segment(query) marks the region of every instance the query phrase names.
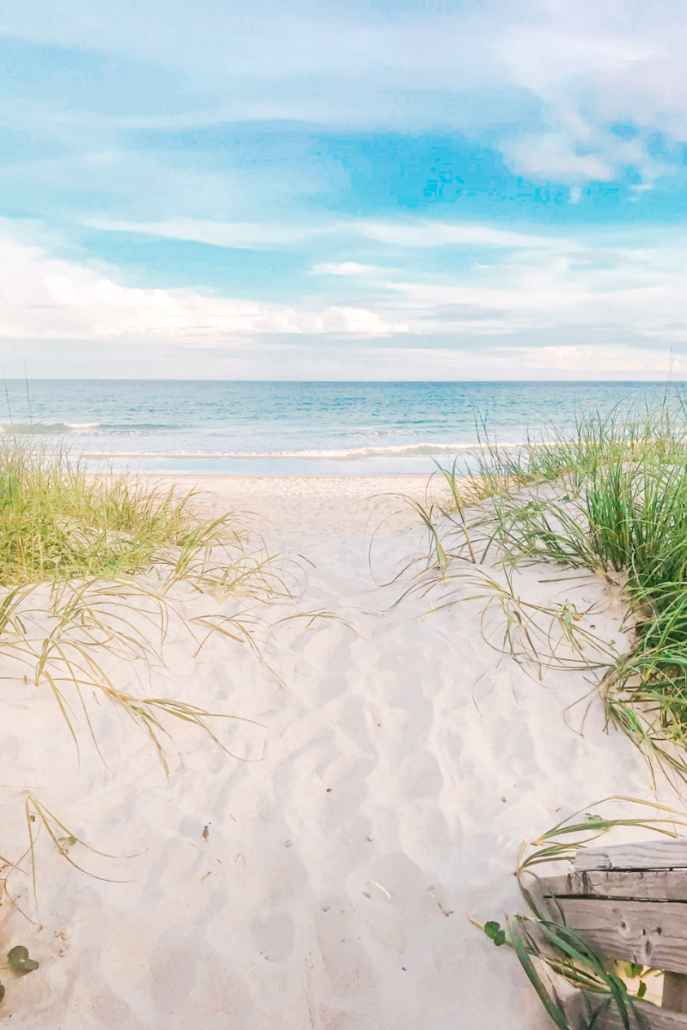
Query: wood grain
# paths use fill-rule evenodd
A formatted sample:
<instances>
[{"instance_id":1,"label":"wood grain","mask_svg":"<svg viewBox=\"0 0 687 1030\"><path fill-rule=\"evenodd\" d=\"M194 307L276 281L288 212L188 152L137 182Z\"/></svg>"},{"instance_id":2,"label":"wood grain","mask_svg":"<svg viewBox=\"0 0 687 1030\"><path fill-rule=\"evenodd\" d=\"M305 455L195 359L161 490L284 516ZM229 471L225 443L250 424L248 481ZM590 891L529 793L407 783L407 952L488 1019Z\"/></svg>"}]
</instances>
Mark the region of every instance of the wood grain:
<instances>
[{"instance_id":1,"label":"wood grain","mask_svg":"<svg viewBox=\"0 0 687 1030\"><path fill-rule=\"evenodd\" d=\"M665 972L664 979L662 1001L662 1006L669 1010L687 1014L687 976L679 973Z\"/></svg>"},{"instance_id":2,"label":"wood grain","mask_svg":"<svg viewBox=\"0 0 687 1030\"><path fill-rule=\"evenodd\" d=\"M678 902L615 900L573 897L561 897L557 900L567 925L576 930L601 953L620 959L678 973L687 973L687 904Z\"/></svg>"},{"instance_id":3,"label":"wood grain","mask_svg":"<svg viewBox=\"0 0 687 1030\"><path fill-rule=\"evenodd\" d=\"M636 1002L636 1009L640 1016L641 1023L633 1022L633 1027L643 1030L687 1030L687 1015L669 1011L643 1002ZM623 1023L614 1007L610 1006L600 1013L594 1025L594 1030L623 1030ZM587 1026L586 1022L581 1022L586 1015L586 1008L578 1003L571 1007L570 1015L573 1019L572 1026ZM587 994L580 996L588 999L592 1007L592 1011L596 1011L601 1003L598 995Z\"/></svg>"},{"instance_id":4,"label":"wood grain","mask_svg":"<svg viewBox=\"0 0 687 1030\"><path fill-rule=\"evenodd\" d=\"M647 870L629 871L600 870L587 872L572 872L566 875L551 877L542 877L540 883L546 896L581 896L605 898L625 898L641 900L674 901L687 901L687 870Z\"/></svg>"},{"instance_id":5,"label":"wood grain","mask_svg":"<svg viewBox=\"0 0 687 1030\"><path fill-rule=\"evenodd\" d=\"M687 869L687 837L643 842L633 844L592 848L580 848L577 852L575 860L575 872L582 872L596 870L639 870L662 869Z\"/></svg>"}]
</instances>

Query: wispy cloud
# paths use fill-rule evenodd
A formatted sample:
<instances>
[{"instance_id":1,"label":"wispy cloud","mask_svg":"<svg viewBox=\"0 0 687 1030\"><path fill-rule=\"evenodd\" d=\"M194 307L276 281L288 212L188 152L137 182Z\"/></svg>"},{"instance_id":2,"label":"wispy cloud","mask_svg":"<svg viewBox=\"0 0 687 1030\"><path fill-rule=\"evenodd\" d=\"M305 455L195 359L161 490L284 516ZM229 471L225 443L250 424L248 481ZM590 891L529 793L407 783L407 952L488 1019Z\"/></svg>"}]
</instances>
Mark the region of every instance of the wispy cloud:
<instances>
[{"instance_id":1,"label":"wispy cloud","mask_svg":"<svg viewBox=\"0 0 687 1030\"><path fill-rule=\"evenodd\" d=\"M3 227L0 239L0 341L90 341L111 349L118 340L159 348L241 352L243 373L258 374L268 353L275 374L290 361L325 374L332 361L348 361L348 376L434 367L436 374L557 369L657 369L667 346L687 354L687 318L682 311L687 252L682 239L687 121L687 9L682 1L600 3L596 0L468 0L437 5L297 0L260 0L239 12L234 3L199 5L188 0L113 0L22 3L6 0L0 44Z\"/></svg>"},{"instance_id":2,"label":"wispy cloud","mask_svg":"<svg viewBox=\"0 0 687 1030\"><path fill-rule=\"evenodd\" d=\"M41 249L6 235L0 236L0 338L7 340L59 339L96 340L104 344L124 338L140 340L144 344L158 338L184 345L226 343L237 337L257 337L278 334L340 334L382 337L408 330L404 324L387 323L380 315L361 306L343 304L312 308L270 304L258 300L204 295L188 289L139 289L120 284L114 278L73 262L52 258Z\"/></svg>"},{"instance_id":3,"label":"wispy cloud","mask_svg":"<svg viewBox=\"0 0 687 1030\"><path fill-rule=\"evenodd\" d=\"M304 224L265 222L220 223L209 220L182 219L162 222L126 221L97 216L84 218L84 224L101 230L155 236L163 238L200 242L215 246L234 248L287 247L326 237L342 236L359 237L404 248L472 247L546 249L568 248L576 246L569 240L536 233L506 230L483 224L413 218L389 220L375 220L352 218L346 220L326 218Z\"/></svg>"},{"instance_id":4,"label":"wispy cloud","mask_svg":"<svg viewBox=\"0 0 687 1030\"><path fill-rule=\"evenodd\" d=\"M28 44L55 45L118 62L119 91L101 87L88 67L92 90L79 93L77 56L72 57L71 103L42 97L63 110L55 125L77 124L112 128L296 121L345 129L394 128L409 132L439 124L461 131L480 133L488 122L493 138L516 170L577 182L611 178L620 168L632 168L648 180L658 171L649 134L662 131L684 141L687 131L687 74L683 57L687 40L687 11L681 0L666 0L658 6L634 0L603 4L585 0L551 4L544 0L498 1L489 5L471 3L402 10L388 4L292 3L287 9L265 0L237 18L234 4L218 5L202 12L189 0L178 0L171 9L160 1L141 5L99 0L97 16L86 0L70 0L65 10L42 0L30 6L11 0L4 5L4 31ZM629 146L612 131L618 122L635 126L639 133ZM520 147L512 129L517 124L527 132L528 143Z\"/></svg>"},{"instance_id":5,"label":"wispy cloud","mask_svg":"<svg viewBox=\"0 0 687 1030\"><path fill-rule=\"evenodd\" d=\"M105 217L90 217L83 219L86 226L108 232L131 233L169 239L197 242L219 247L249 249L290 247L296 244L301 244L335 231L337 227L335 223L307 225L267 222L241 222L225 223L208 220L186 218L162 222L154 222L118 220Z\"/></svg>"},{"instance_id":6,"label":"wispy cloud","mask_svg":"<svg viewBox=\"0 0 687 1030\"><path fill-rule=\"evenodd\" d=\"M142 289L120 282L115 271L53 257L46 249L15 236L6 222L0 241L0 339L8 343L35 340L97 341L104 348L122 341L136 342L141 351L164 342L173 348L254 346L256 374L262 366L261 346L276 337L337 337L344 341L394 339L397 353L413 354L421 340L433 350L485 362L496 346L513 348L508 363L517 369L516 355L526 349L533 368L561 368L561 354L587 353L590 345L635 363L637 350L647 349L659 356L670 346L687 351L687 312L684 305L684 281L687 274L687 247L676 239L664 241L661 247L631 246L584 246L585 240L557 240L557 251L539 245L513 250L511 236L520 240L520 233L505 234L501 248L491 243L491 257L437 274L409 276L407 267L394 267L392 260L375 266L349 262L315 265L313 271L340 281L344 292L289 304L268 303L247 291L242 297L181 288ZM310 355L315 369L321 356L314 349ZM482 240L477 226L472 226L471 239ZM386 255L397 254L397 242ZM407 250L415 256L415 240ZM416 273L422 268L422 259L414 266Z\"/></svg>"},{"instance_id":7,"label":"wispy cloud","mask_svg":"<svg viewBox=\"0 0 687 1030\"><path fill-rule=\"evenodd\" d=\"M382 271L379 267L348 261L349 262L331 263L324 263L313 266L312 271L312 275L330 275L350 277L351 276L373 276L378 279Z\"/></svg>"},{"instance_id":8,"label":"wispy cloud","mask_svg":"<svg viewBox=\"0 0 687 1030\"><path fill-rule=\"evenodd\" d=\"M535 233L511 231L488 225L451 221L416 219L412 221L372 221L355 223L349 227L368 238L403 247L428 248L448 246L469 247L554 249L562 245L571 246L570 242Z\"/></svg>"}]
</instances>

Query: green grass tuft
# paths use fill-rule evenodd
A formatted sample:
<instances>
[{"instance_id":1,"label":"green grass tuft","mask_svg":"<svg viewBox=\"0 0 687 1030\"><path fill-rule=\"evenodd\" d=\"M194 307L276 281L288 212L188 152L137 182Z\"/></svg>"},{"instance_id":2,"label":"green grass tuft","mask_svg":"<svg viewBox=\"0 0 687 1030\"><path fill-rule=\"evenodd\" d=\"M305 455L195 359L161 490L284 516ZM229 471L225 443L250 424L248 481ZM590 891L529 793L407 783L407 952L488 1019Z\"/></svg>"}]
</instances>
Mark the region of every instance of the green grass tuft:
<instances>
[{"instance_id":1,"label":"green grass tuft","mask_svg":"<svg viewBox=\"0 0 687 1030\"><path fill-rule=\"evenodd\" d=\"M135 692L128 667L137 663L162 667L170 624L177 639L181 628L195 657L214 633L249 647L261 659L261 635L266 626L261 606L268 602L291 599L292 573L277 556L269 554L248 520L230 512L213 519L203 515L192 491L156 490L151 482L128 476L86 474L64 454L52 454L12 444L0 448L0 659L4 667L0 680L33 682L60 711L78 754L85 738L99 751L90 705L108 701L150 739L167 771L166 743L172 725L191 724L224 752L234 757L218 728L229 720L253 721L228 712L211 711L181 700ZM68 847L85 843L63 825L32 793L26 800L28 847L35 885L35 842L38 829L72 865ZM26 856L14 862L0 855L0 891L7 893L6 880Z\"/></svg>"},{"instance_id":2,"label":"green grass tuft","mask_svg":"<svg viewBox=\"0 0 687 1030\"><path fill-rule=\"evenodd\" d=\"M273 557L262 549L250 550L247 528L232 512L211 520L200 515L191 492L179 496L172 490L162 492L132 477L87 475L65 457L13 446L0 450L0 657L27 667L36 685L47 685L78 746L74 701L93 737L84 691L100 691L150 734L163 760L161 715L196 724L219 744L207 721L212 714L197 707L160 698L137 698L120 689L106 669L106 658L160 663L170 617L175 616L186 626L196 655L214 632L250 646L259 654L255 631L261 621L253 610L259 602L290 596ZM178 588L232 603L228 607L191 617L184 614Z\"/></svg>"},{"instance_id":3,"label":"green grass tuft","mask_svg":"<svg viewBox=\"0 0 687 1030\"><path fill-rule=\"evenodd\" d=\"M128 577L158 568L168 573L209 548L239 543L240 534L234 517L227 516L216 521L202 519L194 510L191 493L181 496L172 491L161 492L135 478L115 475L88 476L63 455L52 455L14 445L0 449L0 586L24 585L44 581L64 581L78 577L109 579Z\"/></svg>"},{"instance_id":4,"label":"green grass tuft","mask_svg":"<svg viewBox=\"0 0 687 1030\"><path fill-rule=\"evenodd\" d=\"M600 689L609 719L627 733L649 760L687 780L687 410L678 398L658 410L618 411L606 417L581 417L572 433L530 439L524 447L508 450L486 442L477 455L478 470L461 478L457 466L442 471L451 489L451 502L441 513L453 527L453 537L435 526L437 565L444 579L453 560L480 562L496 550L506 570L524 562L552 562L605 575L623 582L633 626L632 650L618 658L603 679Z\"/></svg>"}]
</instances>

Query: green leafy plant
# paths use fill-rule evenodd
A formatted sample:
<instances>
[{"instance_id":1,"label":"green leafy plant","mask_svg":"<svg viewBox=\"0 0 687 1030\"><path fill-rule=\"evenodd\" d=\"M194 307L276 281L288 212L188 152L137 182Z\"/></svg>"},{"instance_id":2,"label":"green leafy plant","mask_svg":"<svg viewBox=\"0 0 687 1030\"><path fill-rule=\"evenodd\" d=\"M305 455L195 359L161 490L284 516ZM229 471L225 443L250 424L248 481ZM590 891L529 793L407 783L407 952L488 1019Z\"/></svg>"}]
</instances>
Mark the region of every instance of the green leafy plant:
<instances>
[{"instance_id":1,"label":"green leafy plant","mask_svg":"<svg viewBox=\"0 0 687 1030\"><path fill-rule=\"evenodd\" d=\"M24 976L34 971L39 968L39 962L30 958L28 949L25 946L19 945L11 948L7 955L8 967L18 976ZM2 1002L6 992L5 986L0 983L0 1002Z\"/></svg>"},{"instance_id":2,"label":"green leafy plant","mask_svg":"<svg viewBox=\"0 0 687 1030\"><path fill-rule=\"evenodd\" d=\"M19 975L25 975L39 968L39 963L29 957L28 949L24 946L15 946L9 952L7 956L10 967Z\"/></svg>"},{"instance_id":3,"label":"green leafy plant","mask_svg":"<svg viewBox=\"0 0 687 1030\"><path fill-rule=\"evenodd\" d=\"M498 922L492 921L488 921L483 928L485 933L494 943L498 948L506 943L506 934Z\"/></svg>"}]
</instances>

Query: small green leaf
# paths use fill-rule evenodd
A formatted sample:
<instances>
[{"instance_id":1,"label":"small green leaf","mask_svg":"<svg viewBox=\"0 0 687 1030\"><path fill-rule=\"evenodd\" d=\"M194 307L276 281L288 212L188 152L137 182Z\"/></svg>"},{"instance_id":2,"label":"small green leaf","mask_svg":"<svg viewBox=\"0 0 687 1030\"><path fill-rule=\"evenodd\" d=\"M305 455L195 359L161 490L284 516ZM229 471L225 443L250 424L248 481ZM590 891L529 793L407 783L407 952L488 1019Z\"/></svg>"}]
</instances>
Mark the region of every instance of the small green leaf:
<instances>
[{"instance_id":1,"label":"small green leaf","mask_svg":"<svg viewBox=\"0 0 687 1030\"><path fill-rule=\"evenodd\" d=\"M642 964L630 963L625 963L625 975L630 979L640 976L643 968Z\"/></svg>"},{"instance_id":2,"label":"small green leaf","mask_svg":"<svg viewBox=\"0 0 687 1030\"><path fill-rule=\"evenodd\" d=\"M20 975L24 975L39 968L39 963L29 958L29 953L27 948L23 946L16 946L9 951L8 956L9 965Z\"/></svg>"},{"instance_id":3,"label":"small green leaf","mask_svg":"<svg viewBox=\"0 0 687 1030\"><path fill-rule=\"evenodd\" d=\"M502 946L506 940L506 936L504 931L498 922L492 921L488 921L484 926L484 932L494 943L498 947Z\"/></svg>"},{"instance_id":4,"label":"small green leaf","mask_svg":"<svg viewBox=\"0 0 687 1030\"><path fill-rule=\"evenodd\" d=\"M637 997L640 999L644 997L646 993L647 989L647 985L645 981L642 981L637 992Z\"/></svg>"},{"instance_id":5,"label":"small green leaf","mask_svg":"<svg viewBox=\"0 0 687 1030\"><path fill-rule=\"evenodd\" d=\"M5 991L5 990L4 986L0 983L0 1003L4 997Z\"/></svg>"}]
</instances>

